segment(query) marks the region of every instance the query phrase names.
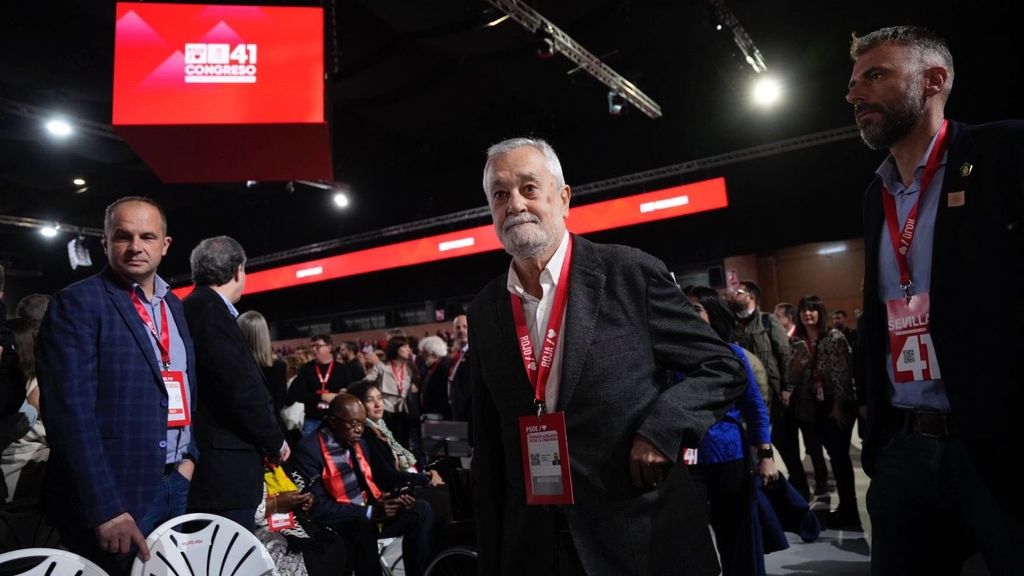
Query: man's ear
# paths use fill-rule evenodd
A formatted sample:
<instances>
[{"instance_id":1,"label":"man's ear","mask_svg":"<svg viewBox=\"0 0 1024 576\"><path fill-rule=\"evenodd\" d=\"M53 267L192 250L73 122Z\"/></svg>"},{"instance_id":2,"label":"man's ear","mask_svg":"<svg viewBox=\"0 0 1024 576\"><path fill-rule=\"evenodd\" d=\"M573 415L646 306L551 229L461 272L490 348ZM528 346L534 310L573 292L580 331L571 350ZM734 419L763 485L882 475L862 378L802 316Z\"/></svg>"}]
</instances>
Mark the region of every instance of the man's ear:
<instances>
[{"instance_id":1,"label":"man's ear","mask_svg":"<svg viewBox=\"0 0 1024 576\"><path fill-rule=\"evenodd\" d=\"M934 66L926 69L924 73L925 86L924 91L926 96L933 96L942 93L946 85L948 78L948 70L940 66Z\"/></svg>"}]
</instances>

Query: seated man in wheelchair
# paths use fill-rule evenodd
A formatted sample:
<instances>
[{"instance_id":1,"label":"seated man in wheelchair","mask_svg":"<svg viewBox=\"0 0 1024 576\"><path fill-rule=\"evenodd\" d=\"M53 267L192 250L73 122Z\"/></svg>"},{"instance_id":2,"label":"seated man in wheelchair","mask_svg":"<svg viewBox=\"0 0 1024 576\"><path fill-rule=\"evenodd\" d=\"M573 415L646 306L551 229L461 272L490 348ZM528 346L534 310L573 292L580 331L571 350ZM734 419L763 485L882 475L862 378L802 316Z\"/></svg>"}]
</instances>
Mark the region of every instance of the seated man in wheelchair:
<instances>
[{"instance_id":1,"label":"seated man in wheelchair","mask_svg":"<svg viewBox=\"0 0 1024 576\"><path fill-rule=\"evenodd\" d=\"M368 449L362 437L366 418L365 409L360 399L345 393L338 395L329 405L327 416L317 431L303 438L294 454L295 468L308 480L307 487L315 498L309 515L313 521L332 527L350 543L353 554L351 563L357 576L368 576L380 574L376 542L378 538L402 536L403 557L406 575L422 576L431 555L433 514L430 505L423 501L417 501L410 490L398 490L388 493L382 492L375 481L368 460Z\"/></svg>"}]
</instances>

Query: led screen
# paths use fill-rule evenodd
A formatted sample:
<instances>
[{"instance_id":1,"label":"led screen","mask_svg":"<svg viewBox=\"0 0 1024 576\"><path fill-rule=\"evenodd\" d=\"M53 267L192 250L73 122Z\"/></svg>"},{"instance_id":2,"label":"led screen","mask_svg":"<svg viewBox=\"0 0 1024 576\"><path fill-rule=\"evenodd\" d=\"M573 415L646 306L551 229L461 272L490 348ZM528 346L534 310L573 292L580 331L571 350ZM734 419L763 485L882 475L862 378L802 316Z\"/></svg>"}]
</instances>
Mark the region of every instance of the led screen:
<instances>
[{"instance_id":1,"label":"led screen","mask_svg":"<svg viewBox=\"0 0 1024 576\"><path fill-rule=\"evenodd\" d=\"M323 15L322 8L132 3L117 3L116 16L113 103L113 125L274 124L324 122Z\"/></svg>"}]
</instances>

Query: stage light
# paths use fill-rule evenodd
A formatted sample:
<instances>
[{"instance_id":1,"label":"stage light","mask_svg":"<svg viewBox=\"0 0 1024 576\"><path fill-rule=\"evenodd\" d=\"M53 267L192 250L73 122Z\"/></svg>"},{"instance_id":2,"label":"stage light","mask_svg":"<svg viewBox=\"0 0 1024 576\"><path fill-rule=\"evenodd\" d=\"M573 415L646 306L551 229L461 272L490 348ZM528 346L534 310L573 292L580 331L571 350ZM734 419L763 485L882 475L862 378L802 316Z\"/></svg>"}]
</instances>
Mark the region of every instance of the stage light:
<instances>
[{"instance_id":1,"label":"stage light","mask_svg":"<svg viewBox=\"0 0 1024 576\"><path fill-rule=\"evenodd\" d=\"M550 30L546 28L539 28L536 33L536 53L539 58L544 59L548 59L554 56L555 52L555 44L554 39Z\"/></svg>"},{"instance_id":2,"label":"stage light","mask_svg":"<svg viewBox=\"0 0 1024 576\"><path fill-rule=\"evenodd\" d=\"M77 178L73 179L73 184L77 186L82 186L86 184L86 180L82 178Z\"/></svg>"},{"instance_id":3,"label":"stage light","mask_svg":"<svg viewBox=\"0 0 1024 576\"><path fill-rule=\"evenodd\" d=\"M55 119L47 122L45 126L48 131L54 136L63 137L69 136L72 132L71 124L63 120Z\"/></svg>"},{"instance_id":4,"label":"stage light","mask_svg":"<svg viewBox=\"0 0 1024 576\"><path fill-rule=\"evenodd\" d=\"M759 78L754 86L753 93L754 101L758 104L764 106L769 106L774 104L779 100L781 93L781 88L778 82L772 78Z\"/></svg>"},{"instance_id":5,"label":"stage light","mask_svg":"<svg viewBox=\"0 0 1024 576\"><path fill-rule=\"evenodd\" d=\"M608 92L608 114L615 116L621 116L625 111L626 100L623 95L616 91L613 90Z\"/></svg>"},{"instance_id":6,"label":"stage light","mask_svg":"<svg viewBox=\"0 0 1024 576\"><path fill-rule=\"evenodd\" d=\"M337 208L342 209L348 207L350 202L348 197L345 193L341 192L334 193L332 198L333 202Z\"/></svg>"},{"instance_id":7,"label":"stage light","mask_svg":"<svg viewBox=\"0 0 1024 576\"><path fill-rule=\"evenodd\" d=\"M40 229L40 233L45 237L50 238L57 236L59 227L55 225L47 226Z\"/></svg>"}]
</instances>

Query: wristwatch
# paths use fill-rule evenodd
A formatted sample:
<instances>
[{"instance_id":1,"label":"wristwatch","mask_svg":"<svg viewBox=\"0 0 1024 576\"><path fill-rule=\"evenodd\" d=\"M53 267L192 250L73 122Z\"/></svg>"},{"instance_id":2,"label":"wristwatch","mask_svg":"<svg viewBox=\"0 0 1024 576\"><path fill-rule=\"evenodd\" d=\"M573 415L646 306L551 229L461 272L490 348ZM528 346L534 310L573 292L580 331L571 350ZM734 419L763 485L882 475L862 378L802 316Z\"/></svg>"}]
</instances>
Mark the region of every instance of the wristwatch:
<instances>
[{"instance_id":1,"label":"wristwatch","mask_svg":"<svg viewBox=\"0 0 1024 576\"><path fill-rule=\"evenodd\" d=\"M770 447L766 448L758 448L758 460L768 459L772 459L774 455L773 449Z\"/></svg>"}]
</instances>

